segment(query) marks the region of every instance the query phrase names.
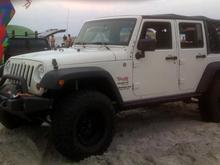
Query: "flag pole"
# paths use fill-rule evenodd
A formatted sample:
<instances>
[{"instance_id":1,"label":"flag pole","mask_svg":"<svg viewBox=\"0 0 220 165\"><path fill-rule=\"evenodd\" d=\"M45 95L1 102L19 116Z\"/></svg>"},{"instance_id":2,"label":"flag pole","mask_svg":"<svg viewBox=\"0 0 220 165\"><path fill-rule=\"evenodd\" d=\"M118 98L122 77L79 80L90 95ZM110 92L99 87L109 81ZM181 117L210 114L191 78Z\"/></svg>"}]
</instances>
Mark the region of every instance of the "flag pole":
<instances>
[{"instance_id":1,"label":"flag pole","mask_svg":"<svg viewBox=\"0 0 220 165\"><path fill-rule=\"evenodd\" d=\"M68 8L67 19L66 29L67 33L69 29L69 22L70 12L70 8Z\"/></svg>"}]
</instances>

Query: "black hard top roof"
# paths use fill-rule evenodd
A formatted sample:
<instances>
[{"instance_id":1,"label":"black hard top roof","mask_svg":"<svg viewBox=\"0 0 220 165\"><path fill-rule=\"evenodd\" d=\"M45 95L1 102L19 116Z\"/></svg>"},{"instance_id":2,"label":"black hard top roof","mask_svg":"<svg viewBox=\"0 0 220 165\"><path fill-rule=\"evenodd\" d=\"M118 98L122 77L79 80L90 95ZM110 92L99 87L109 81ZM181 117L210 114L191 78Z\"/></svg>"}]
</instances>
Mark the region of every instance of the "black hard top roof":
<instances>
[{"instance_id":1,"label":"black hard top roof","mask_svg":"<svg viewBox=\"0 0 220 165\"><path fill-rule=\"evenodd\" d=\"M209 18L204 16L187 16L172 14L162 14L158 15L143 15L142 17L146 19L148 18L151 19L174 19L189 20L200 20L210 22L219 22L220 24L220 20L214 19Z\"/></svg>"}]
</instances>

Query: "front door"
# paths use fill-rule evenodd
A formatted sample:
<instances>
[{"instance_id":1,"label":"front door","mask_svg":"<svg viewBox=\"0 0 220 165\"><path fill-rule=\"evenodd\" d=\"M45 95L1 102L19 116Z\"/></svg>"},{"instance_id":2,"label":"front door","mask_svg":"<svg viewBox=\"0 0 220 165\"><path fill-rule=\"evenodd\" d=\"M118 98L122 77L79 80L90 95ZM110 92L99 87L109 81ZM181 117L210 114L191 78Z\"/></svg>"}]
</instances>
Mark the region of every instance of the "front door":
<instances>
[{"instance_id":1,"label":"front door","mask_svg":"<svg viewBox=\"0 0 220 165\"><path fill-rule=\"evenodd\" d=\"M143 52L145 57L138 59L135 56L136 53L141 52L137 48L133 56L133 90L135 95L140 96L144 99L145 98L151 98L160 96L164 96L176 94L179 91L178 84L179 69L178 62L178 53L176 47L176 41L175 20L145 20L142 24L142 28L140 32L138 40L143 39L150 38L156 40L156 51L147 51Z\"/></svg>"}]
</instances>

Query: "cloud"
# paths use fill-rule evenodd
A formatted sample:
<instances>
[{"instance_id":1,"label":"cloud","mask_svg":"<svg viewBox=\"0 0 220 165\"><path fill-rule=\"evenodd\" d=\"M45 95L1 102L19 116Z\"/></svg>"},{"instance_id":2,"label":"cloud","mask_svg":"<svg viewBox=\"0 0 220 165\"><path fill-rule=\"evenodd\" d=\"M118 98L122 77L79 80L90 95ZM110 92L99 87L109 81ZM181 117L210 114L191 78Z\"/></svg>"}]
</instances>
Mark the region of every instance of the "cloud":
<instances>
[{"instance_id":1,"label":"cloud","mask_svg":"<svg viewBox=\"0 0 220 165\"><path fill-rule=\"evenodd\" d=\"M135 3L139 1L146 1L144 2L149 1L151 0L104 0L106 1L100 0L55 0L58 1L64 1L79 2L104 2L102 3L109 2L134 2ZM46 0L49 1L56 1L54 0ZM46 1L44 0L37 0L40 1Z\"/></svg>"},{"instance_id":2,"label":"cloud","mask_svg":"<svg viewBox=\"0 0 220 165\"><path fill-rule=\"evenodd\" d=\"M154 0L32 0L33 3L42 1L46 2L47 1L51 2L54 1L52 2L56 1L65 2L65 1L74 2L87 2L91 3L94 2L105 3L112 2L110 3L115 2L115 3L119 2L123 2L134 3L141 2L152 1L156 1ZM10 0L15 4L21 3L25 4L26 2L26 0Z\"/></svg>"},{"instance_id":3,"label":"cloud","mask_svg":"<svg viewBox=\"0 0 220 165\"><path fill-rule=\"evenodd\" d=\"M12 24L23 25L29 27L34 30L43 31L47 29L54 28L66 28L68 22L69 28L69 33L76 35L79 31L84 21L96 18L108 16L123 15L145 15L160 14L169 13L185 15L202 15L210 17L219 19L219 10L220 0L209 0L209 4L206 0L143 0L32 0L32 4L27 11L24 6L26 0L11 0L15 3L16 14L13 19ZM68 17L68 10L69 12L69 20Z\"/></svg>"}]
</instances>

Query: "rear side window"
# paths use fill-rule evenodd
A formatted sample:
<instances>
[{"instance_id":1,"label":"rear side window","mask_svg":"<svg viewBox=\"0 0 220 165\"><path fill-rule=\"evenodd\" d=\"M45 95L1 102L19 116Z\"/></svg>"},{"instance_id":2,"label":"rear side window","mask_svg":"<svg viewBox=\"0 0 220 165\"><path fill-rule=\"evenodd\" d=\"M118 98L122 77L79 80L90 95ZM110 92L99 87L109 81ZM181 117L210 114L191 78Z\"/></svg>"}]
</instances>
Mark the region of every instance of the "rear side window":
<instances>
[{"instance_id":1,"label":"rear side window","mask_svg":"<svg viewBox=\"0 0 220 165\"><path fill-rule=\"evenodd\" d=\"M18 49L18 48L21 49L27 49L27 41L23 39L11 39L9 40L10 46L11 48Z\"/></svg>"},{"instance_id":2,"label":"rear side window","mask_svg":"<svg viewBox=\"0 0 220 165\"><path fill-rule=\"evenodd\" d=\"M179 25L181 48L203 48L204 44L202 28L202 25L199 23L180 23Z\"/></svg>"},{"instance_id":3,"label":"rear side window","mask_svg":"<svg viewBox=\"0 0 220 165\"><path fill-rule=\"evenodd\" d=\"M218 22L213 22L209 23L208 21L207 25L208 27L209 37L210 49L211 53L219 53L220 51L220 23Z\"/></svg>"},{"instance_id":4,"label":"rear side window","mask_svg":"<svg viewBox=\"0 0 220 165\"><path fill-rule=\"evenodd\" d=\"M152 39L156 40L156 49L172 49L172 39L171 24L168 22L146 22L143 27L141 35L141 39Z\"/></svg>"},{"instance_id":5,"label":"rear side window","mask_svg":"<svg viewBox=\"0 0 220 165\"><path fill-rule=\"evenodd\" d=\"M38 39L30 39L29 41L29 45L30 49L34 49L32 48L36 49L45 50L43 49L48 48L48 45L46 40Z\"/></svg>"},{"instance_id":6,"label":"rear side window","mask_svg":"<svg viewBox=\"0 0 220 165\"><path fill-rule=\"evenodd\" d=\"M27 40L23 39L10 39L9 41L9 45L8 49L6 53L7 53L9 57L21 54L27 53L29 48L28 49L28 45Z\"/></svg>"}]
</instances>

